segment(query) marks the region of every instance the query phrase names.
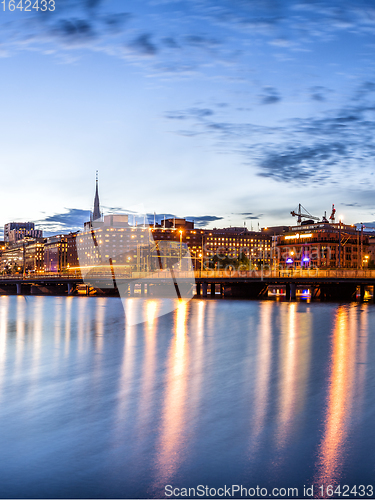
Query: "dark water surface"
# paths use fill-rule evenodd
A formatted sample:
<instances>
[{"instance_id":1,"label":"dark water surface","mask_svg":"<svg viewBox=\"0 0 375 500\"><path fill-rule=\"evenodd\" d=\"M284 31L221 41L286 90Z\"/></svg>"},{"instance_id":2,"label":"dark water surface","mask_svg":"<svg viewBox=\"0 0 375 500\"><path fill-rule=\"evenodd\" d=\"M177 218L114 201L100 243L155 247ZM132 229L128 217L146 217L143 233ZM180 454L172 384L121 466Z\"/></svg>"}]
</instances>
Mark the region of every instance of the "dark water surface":
<instances>
[{"instance_id":1,"label":"dark water surface","mask_svg":"<svg viewBox=\"0 0 375 500\"><path fill-rule=\"evenodd\" d=\"M314 497L320 484L368 486L375 483L375 306L370 304L287 303L267 301L203 300L177 303L175 312L157 318L159 304L156 300L144 300L148 321L132 327L126 327L121 299L84 297L30 297L0 296L0 496L36 498L134 498L165 497L165 486L196 488L200 485L216 488L235 485L266 488L268 498L273 488L297 488L302 499L304 486L315 485Z\"/></svg>"}]
</instances>

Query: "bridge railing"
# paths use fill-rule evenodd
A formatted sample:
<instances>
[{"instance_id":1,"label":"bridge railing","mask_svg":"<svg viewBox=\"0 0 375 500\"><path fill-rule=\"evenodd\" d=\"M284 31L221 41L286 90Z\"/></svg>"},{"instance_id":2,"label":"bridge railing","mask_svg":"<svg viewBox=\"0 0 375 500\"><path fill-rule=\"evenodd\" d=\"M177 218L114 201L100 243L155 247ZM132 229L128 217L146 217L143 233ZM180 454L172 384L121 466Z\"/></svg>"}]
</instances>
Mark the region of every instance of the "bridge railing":
<instances>
[{"instance_id":1,"label":"bridge railing","mask_svg":"<svg viewBox=\"0 0 375 500\"><path fill-rule=\"evenodd\" d=\"M337 269L329 270L307 269L303 269L273 270L265 269L263 270L229 270L219 271L215 270L209 271L182 272L178 271L173 272L174 277L190 279L194 276L197 279L213 279L217 278L224 279L246 278L246 279L287 278L327 278L350 279L375 279L375 270ZM19 280L43 280L70 279L73 281L76 279L81 279L80 273L30 273L24 276L21 274L0 276L0 281ZM163 279L171 277L170 270L156 272L144 272L120 273L115 276L117 280L124 279ZM113 278L112 274L106 273L95 273L95 279L112 280Z\"/></svg>"}]
</instances>

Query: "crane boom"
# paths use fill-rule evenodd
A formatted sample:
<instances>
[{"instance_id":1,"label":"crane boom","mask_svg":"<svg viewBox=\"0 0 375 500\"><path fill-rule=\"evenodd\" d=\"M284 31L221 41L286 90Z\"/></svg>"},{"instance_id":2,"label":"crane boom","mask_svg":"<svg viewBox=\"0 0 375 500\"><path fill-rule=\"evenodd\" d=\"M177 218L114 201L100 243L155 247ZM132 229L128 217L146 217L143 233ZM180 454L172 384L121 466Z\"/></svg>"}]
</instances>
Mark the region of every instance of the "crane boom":
<instances>
[{"instance_id":1,"label":"crane boom","mask_svg":"<svg viewBox=\"0 0 375 500\"><path fill-rule=\"evenodd\" d=\"M297 222L300 223L302 222L302 218L306 218L314 220L319 221L319 217L314 216L309 213L306 208L299 204L297 212L293 210L291 213L292 216L298 216ZM302 211L303 209L304 211L304 212Z\"/></svg>"}]
</instances>

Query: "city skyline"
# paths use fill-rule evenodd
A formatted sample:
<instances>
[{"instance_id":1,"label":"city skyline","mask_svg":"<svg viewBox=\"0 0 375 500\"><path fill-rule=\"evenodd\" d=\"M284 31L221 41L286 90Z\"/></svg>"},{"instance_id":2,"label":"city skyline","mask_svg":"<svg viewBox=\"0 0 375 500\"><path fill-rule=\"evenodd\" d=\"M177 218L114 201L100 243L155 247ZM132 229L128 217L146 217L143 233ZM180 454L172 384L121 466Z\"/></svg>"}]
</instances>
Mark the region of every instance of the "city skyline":
<instances>
[{"instance_id":1,"label":"city skyline","mask_svg":"<svg viewBox=\"0 0 375 500\"><path fill-rule=\"evenodd\" d=\"M147 224L145 225L152 227L155 222L159 227L166 220L184 220L193 222L197 229L216 229L225 228L222 224L224 217L210 216L199 217L182 215L182 216L171 213L156 214L146 213L140 209L145 208L141 204L135 207L136 210L124 210L118 207L104 207L109 210L104 212L99 200L99 194L98 171L96 175L95 195L92 210L79 210L75 209L71 210L65 214L61 214L49 216L41 221L26 221L25 217L19 221L10 221L0 229L0 237L5 238L5 226L16 223L36 224L35 229L39 229L44 233L43 236L48 237L62 233L82 231L89 220L102 219L104 215L124 213L129 217L129 226ZM331 215L326 211L320 218L321 222L340 222L354 226L366 228L371 231L375 231L375 223L354 223L345 221L343 215L337 215L333 204ZM309 218L310 213L301 204L297 210L289 212L294 218L283 224L279 224L279 227L286 226L292 227L301 225L298 219L298 209L303 214L301 220L305 220ZM241 227L249 231L260 231L269 228L266 226L261 226L257 217L247 217ZM313 223L319 223L319 218L312 216L316 220L310 221ZM273 219L269 225L273 227ZM238 227L229 225L228 227Z\"/></svg>"},{"instance_id":2,"label":"city skyline","mask_svg":"<svg viewBox=\"0 0 375 500\"><path fill-rule=\"evenodd\" d=\"M54 12L1 12L0 65L5 76L0 83L1 95L6 96L0 121L2 178L0 210L1 237L5 222L28 220L54 233L79 227L92 209L95 170L99 170L101 206L105 213L126 211L141 202L147 213L190 218L203 227L243 226L294 225L290 212L301 203L313 214L320 217L334 205L347 223L370 223L375 220L373 179L375 78L373 61L375 10L371 2L310 1L254 2L214 0L126 2L93 0L59 2Z\"/></svg>"}]
</instances>

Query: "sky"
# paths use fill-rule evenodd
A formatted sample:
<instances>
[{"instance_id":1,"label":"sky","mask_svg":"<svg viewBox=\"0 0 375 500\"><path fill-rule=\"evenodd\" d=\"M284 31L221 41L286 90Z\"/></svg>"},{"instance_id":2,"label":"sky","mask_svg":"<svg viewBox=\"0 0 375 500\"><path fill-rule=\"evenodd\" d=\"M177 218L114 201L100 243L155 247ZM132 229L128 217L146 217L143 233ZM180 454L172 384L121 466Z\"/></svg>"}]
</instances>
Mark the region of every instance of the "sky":
<instances>
[{"instance_id":1,"label":"sky","mask_svg":"<svg viewBox=\"0 0 375 500\"><path fill-rule=\"evenodd\" d=\"M79 229L93 207L96 169L99 173L100 201L104 213L127 212L140 203L149 214L189 217L202 227L244 226L251 228L297 223L289 213L301 204L315 216L329 215L333 203L345 222L375 224L374 154L375 150L375 5L373 0L285 0L60 0L38 3L48 10L25 9L26 1L10 12L8 0L0 6L0 227L11 221L33 221L48 233Z\"/></svg>"}]
</instances>

